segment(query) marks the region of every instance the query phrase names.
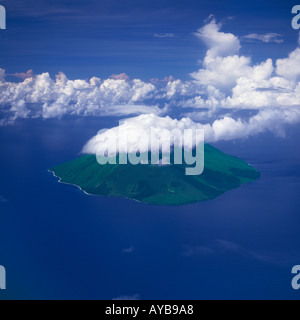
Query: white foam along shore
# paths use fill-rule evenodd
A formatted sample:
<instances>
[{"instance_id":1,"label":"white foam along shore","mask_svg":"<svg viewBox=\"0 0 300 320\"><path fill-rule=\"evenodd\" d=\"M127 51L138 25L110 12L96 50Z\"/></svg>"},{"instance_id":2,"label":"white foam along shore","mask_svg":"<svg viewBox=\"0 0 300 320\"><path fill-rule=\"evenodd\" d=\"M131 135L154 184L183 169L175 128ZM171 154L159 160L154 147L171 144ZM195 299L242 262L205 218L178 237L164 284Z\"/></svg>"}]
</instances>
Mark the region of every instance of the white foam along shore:
<instances>
[{"instance_id":1,"label":"white foam along shore","mask_svg":"<svg viewBox=\"0 0 300 320\"><path fill-rule=\"evenodd\" d=\"M98 197L102 196L105 197L111 197L113 196L103 195L99 195L91 194L82 189L81 187L75 184L70 183L66 182L63 182L61 177L57 176L54 171L53 171L49 169L48 168L48 172L51 172L55 178L57 178L59 183L76 187L85 194L89 196ZM148 203L145 203L136 199L126 197L122 196L121 197L128 200L133 201L140 203L146 204ZM115 197L117 197L116 195ZM149 203L148 205L150 205Z\"/></svg>"},{"instance_id":2,"label":"white foam along shore","mask_svg":"<svg viewBox=\"0 0 300 320\"><path fill-rule=\"evenodd\" d=\"M81 191L87 195L90 196L95 196L95 197L98 195L90 194L84 190L79 186L78 185L66 182L63 182L61 177L57 176L54 171L53 171L49 169L48 172L51 172L55 178L57 178L59 183L69 185L76 187Z\"/></svg>"}]
</instances>

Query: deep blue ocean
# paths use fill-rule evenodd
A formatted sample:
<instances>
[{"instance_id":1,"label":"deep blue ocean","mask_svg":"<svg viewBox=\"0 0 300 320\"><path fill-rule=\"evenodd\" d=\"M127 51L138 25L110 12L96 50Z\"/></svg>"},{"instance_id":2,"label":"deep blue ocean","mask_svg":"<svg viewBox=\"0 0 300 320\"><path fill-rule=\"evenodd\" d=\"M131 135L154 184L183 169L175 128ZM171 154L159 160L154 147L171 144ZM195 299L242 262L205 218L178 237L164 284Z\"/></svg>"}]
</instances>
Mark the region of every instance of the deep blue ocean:
<instances>
[{"instance_id":1,"label":"deep blue ocean","mask_svg":"<svg viewBox=\"0 0 300 320\"><path fill-rule=\"evenodd\" d=\"M118 298L155 299L300 299L300 291L292 290L292 266L300 264L300 168L299 127L288 128L285 139L276 137L270 133L245 140L218 143L214 145L223 151L246 160L261 172L262 176L258 181L228 192L214 200L186 206L172 207L152 206L120 198L87 196L75 187L59 183L47 169L78 156L84 144L101 129L118 125L116 119L74 118L61 120L19 120L12 126L0 128L0 265L5 266L7 274L7 290L0 290L0 299L114 299Z\"/></svg>"}]
</instances>

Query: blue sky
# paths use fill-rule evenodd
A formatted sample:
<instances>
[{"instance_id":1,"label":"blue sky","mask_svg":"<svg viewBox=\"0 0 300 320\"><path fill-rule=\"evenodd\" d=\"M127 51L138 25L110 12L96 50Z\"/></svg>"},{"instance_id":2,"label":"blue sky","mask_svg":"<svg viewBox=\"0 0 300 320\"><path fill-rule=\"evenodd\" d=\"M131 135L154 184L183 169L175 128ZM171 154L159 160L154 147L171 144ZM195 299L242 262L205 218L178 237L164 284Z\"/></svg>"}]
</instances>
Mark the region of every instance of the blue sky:
<instances>
[{"instance_id":1,"label":"blue sky","mask_svg":"<svg viewBox=\"0 0 300 320\"><path fill-rule=\"evenodd\" d=\"M124 0L120 1L112 0L59 1L53 0L5 0L0 2L7 8L7 30L0 33L0 65L9 73L22 72L32 69L37 73L49 72L53 75L60 71L65 72L69 78L86 78L96 75L102 78L125 72L131 76L146 80L156 77L161 78L172 75L176 78L185 79L197 66L197 59L203 59L206 47L192 34L203 25L205 20L210 14L214 14L217 20L223 23L223 31L233 33L240 37L252 33L262 34L267 33L281 33L285 45L250 42L243 44L242 53L252 56L254 60L261 61L267 57L276 58L284 56L293 49L298 35L291 27L291 9L295 3L291 1L253 1L243 2L236 0L227 1L177 0L154 0L150 1ZM173 34L174 37L158 38L155 34Z\"/></svg>"},{"instance_id":2,"label":"blue sky","mask_svg":"<svg viewBox=\"0 0 300 320\"><path fill-rule=\"evenodd\" d=\"M270 130L279 136L284 136L284 126L300 123L300 51L299 32L291 27L293 2L287 1L251 1L246 3L235 0L227 1L171 1L101 0L73 1L15 0L0 2L7 8L7 29L0 32L1 51L0 56L0 125L12 124L18 118L61 118L65 116L115 116L120 117L147 114L180 118L188 117L197 122L204 128L208 142L249 137Z\"/></svg>"}]
</instances>

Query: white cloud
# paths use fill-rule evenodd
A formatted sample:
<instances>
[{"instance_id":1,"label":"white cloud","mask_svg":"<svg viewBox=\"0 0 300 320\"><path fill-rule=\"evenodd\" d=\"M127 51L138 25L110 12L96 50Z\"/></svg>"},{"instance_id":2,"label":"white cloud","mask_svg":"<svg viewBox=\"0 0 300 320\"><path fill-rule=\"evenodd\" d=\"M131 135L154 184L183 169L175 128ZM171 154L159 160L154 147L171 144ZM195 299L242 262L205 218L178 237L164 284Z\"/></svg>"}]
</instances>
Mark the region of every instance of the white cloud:
<instances>
[{"instance_id":1,"label":"white cloud","mask_svg":"<svg viewBox=\"0 0 300 320\"><path fill-rule=\"evenodd\" d=\"M195 82L189 82L191 81L184 82L180 80L170 80L172 81L168 81L166 85L161 89L162 93L161 98L165 98L169 100L177 100L183 98L181 97L189 96L193 96L196 94L204 93L203 92Z\"/></svg>"},{"instance_id":2,"label":"white cloud","mask_svg":"<svg viewBox=\"0 0 300 320\"><path fill-rule=\"evenodd\" d=\"M152 114L142 115L132 118L126 119L126 126L123 122L117 127L106 130L102 130L95 136L87 142L82 151L83 153L92 154L104 154L109 150L112 145L116 145L116 152L125 153L127 152L132 153L140 151L142 153L150 150L150 146L151 128L155 133L157 137L162 137L162 141L167 139L165 128L169 131L176 129L175 141L174 144L182 137L185 129L203 129L205 133L205 142L214 142L222 140L230 140L250 137L270 130L279 136L284 136L284 126L294 124L300 122L300 109L296 107L294 108L278 109L272 108L260 110L256 115L251 117L246 121L239 118L235 119L229 116L224 117L216 120L211 124L196 123L189 118L184 118L180 120L172 119L169 117L159 117ZM149 140L140 140L146 134ZM124 140L126 135L128 140Z\"/></svg>"},{"instance_id":3,"label":"white cloud","mask_svg":"<svg viewBox=\"0 0 300 320\"><path fill-rule=\"evenodd\" d=\"M5 81L5 70L0 69L0 125L11 123L18 118L33 118L37 117L50 118L61 117L65 115L86 116L125 116L142 115L131 120L132 125L142 129L153 124L155 127L170 128L178 126L182 128L196 127L205 129L207 142L247 137L271 129L277 134L283 134L284 125L300 122L300 46L286 57L274 61L268 58L259 63L253 63L250 57L239 55L241 44L239 38L231 33L221 32L222 25L210 16L210 21L194 34L208 47L200 69L192 74L189 81L175 79L171 76L162 80L156 79L146 82L139 79L130 80L127 74L112 75L108 80L94 77L89 80L70 80L61 72L53 80L47 72L36 76L32 71L22 74L24 81L17 83ZM260 35L252 33L243 38L260 40L267 43L278 40L279 34L272 33ZM194 123L190 118L178 121L169 118L156 117L170 114L175 106L181 118L187 114L203 123ZM239 119L233 116L234 112L241 109L258 111L255 116ZM91 143L87 145L92 149L96 146ZM160 38L169 34L159 34ZM141 121L140 125L135 121Z\"/></svg>"},{"instance_id":4,"label":"white cloud","mask_svg":"<svg viewBox=\"0 0 300 320\"><path fill-rule=\"evenodd\" d=\"M191 74L191 77L197 81L199 85L206 86L214 86L221 89L231 89L239 78L249 73L251 69L250 64L250 58L242 56L235 55L233 56L222 57L208 58L210 59L205 58L203 66L205 67L198 71Z\"/></svg>"},{"instance_id":5,"label":"white cloud","mask_svg":"<svg viewBox=\"0 0 300 320\"><path fill-rule=\"evenodd\" d=\"M220 32L221 25L212 20L209 24L202 28L198 33L198 37L205 42L208 48L203 64L203 68L191 74L192 77L205 93L188 99L181 104L189 107L200 108L208 108L211 114L219 111L223 108L234 109L260 109L272 107L281 108L300 106L299 93L299 89L300 63L300 49L298 48L290 54L288 58L280 59L275 62L276 69L271 58L259 64L253 65L251 58L238 55L239 43L238 39L231 34L225 34ZM270 42L276 34L269 34L263 39ZM225 51L228 55L224 56ZM232 55L228 54L233 51ZM226 41L223 39L230 39Z\"/></svg>"},{"instance_id":6,"label":"white cloud","mask_svg":"<svg viewBox=\"0 0 300 320\"><path fill-rule=\"evenodd\" d=\"M270 130L279 136L284 136L284 129L286 125L296 124L300 122L300 108L275 109L271 108L262 110L257 115L250 117L247 121L239 119L235 119L227 116L219 120L215 120L212 125L208 124L203 126L205 130L206 141L210 142L222 140L228 140L244 138L262 133Z\"/></svg>"},{"instance_id":7,"label":"white cloud","mask_svg":"<svg viewBox=\"0 0 300 320\"><path fill-rule=\"evenodd\" d=\"M84 80L69 80L65 74L61 73L56 76L56 80L53 80L48 73L30 77L19 83L5 82L5 71L0 68L0 107L2 112L9 115L8 120L14 120L19 117L23 118L32 117L41 117L46 118L61 117L67 114L87 116L108 115L117 115L121 114L125 115L151 112L159 115L162 111L157 107L145 106L139 102L152 98L155 88L153 84L144 82L138 79L131 80L118 79L107 79L102 81L98 78L94 77L88 81Z\"/></svg>"},{"instance_id":8,"label":"white cloud","mask_svg":"<svg viewBox=\"0 0 300 320\"><path fill-rule=\"evenodd\" d=\"M237 54L240 47L240 42L238 38L231 34L220 32L221 24L216 24L215 20L211 20L213 21L198 31L197 36L205 42L208 48L203 64L203 68L191 74L191 77L196 80L198 84L205 87L212 86L223 91L228 94L235 86L240 78L248 78L254 81L258 81L269 78L273 72L273 67L272 60L268 59L261 64L252 66L250 57L240 56Z\"/></svg>"},{"instance_id":9,"label":"white cloud","mask_svg":"<svg viewBox=\"0 0 300 320\"><path fill-rule=\"evenodd\" d=\"M276 73L280 76L285 77L283 78L295 81L299 79L300 73L300 48L297 48L297 49L290 53L288 58L282 59L277 60L276 65L277 66Z\"/></svg>"},{"instance_id":10,"label":"white cloud","mask_svg":"<svg viewBox=\"0 0 300 320\"><path fill-rule=\"evenodd\" d=\"M195 35L205 43L208 48L207 54L205 59L209 60L218 57L224 57L238 53L241 47L239 39L234 35L230 33L219 32L222 26L221 24L217 24L215 19L213 18L210 23L207 24L196 32Z\"/></svg>"},{"instance_id":11,"label":"white cloud","mask_svg":"<svg viewBox=\"0 0 300 320\"><path fill-rule=\"evenodd\" d=\"M282 38L281 40L280 38L282 35L277 33L273 33L261 34L251 33L253 34L249 34L243 37L243 39L256 40L261 41L265 43L268 43L273 42L279 44L283 43L284 42Z\"/></svg>"},{"instance_id":12,"label":"white cloud","mask_svg":"<svg viewBox=\"0 0 300 320\"><path fill-rule=\"evenodd\" d=\"M146 114L136 117L126 119L126 123L120 123L120 126L106 130L102 130L85 145L83 149L83 153L94 154L103 154L113 146L116 142L116 153L134 153L139 151L142 153L146 152L150 149L151 129L156 138L162 137L162 140L166 140L166 136L167 132L165 130L171 131L176 129L175 136L175 143L178 142L183 135L185 129L197 128L201 129L201 125L198 125L188 118L184 118L180 120L172 119L169 117L160 117L153 114ZM148 139L142 139L146 135ZM153 151L160 151L158 150L152 150ZM127 136L127 141L125 140Z\"/></svg>"},{"instance_id":13,"label":"white cloud","mask_svg":"<svg viewBox=\"0 0 300 320\"><path fill-rule=\"evenodd\" d=\"M131 101L135 102L137 101L141 101L145 99L153 97L152 96L152 94L155 90L155 86L149 83L145 83L142 81L138 79L134 79L132 83L132 88L131 90L133 91L131 99Z\"/></svg>"}]
</instances>

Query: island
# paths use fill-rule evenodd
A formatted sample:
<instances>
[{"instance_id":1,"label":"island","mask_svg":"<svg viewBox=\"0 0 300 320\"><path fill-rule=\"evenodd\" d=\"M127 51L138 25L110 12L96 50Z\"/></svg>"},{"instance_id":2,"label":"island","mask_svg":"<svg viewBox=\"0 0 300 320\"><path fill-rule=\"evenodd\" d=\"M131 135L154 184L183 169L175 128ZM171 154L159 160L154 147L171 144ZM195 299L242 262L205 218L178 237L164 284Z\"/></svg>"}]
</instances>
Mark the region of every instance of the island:
<instances>
[{"instance_id":1,"label":"island","mask_svg":"<svg viewBox=\"0 0 300 320\"><path fill-rule=\"evenodd\" d=\"M97 160L95 155L84 155L74 160L56 166L49 170L58 178L60 182L77 186L86 193L92 195L122 197L139 201L145 203L155 205L184 205L214 199L229 190L235 189L244 184L252 182L260 177L260 173L245 161L235 157L228 155L208 144L205 144L204 149L205 160L204 171L200 176L189 176L185 175L185 165L146 165L140 164L136 165L126 164L128 165L112 164L100 165Z\"/></svg>"}]
</instances>

